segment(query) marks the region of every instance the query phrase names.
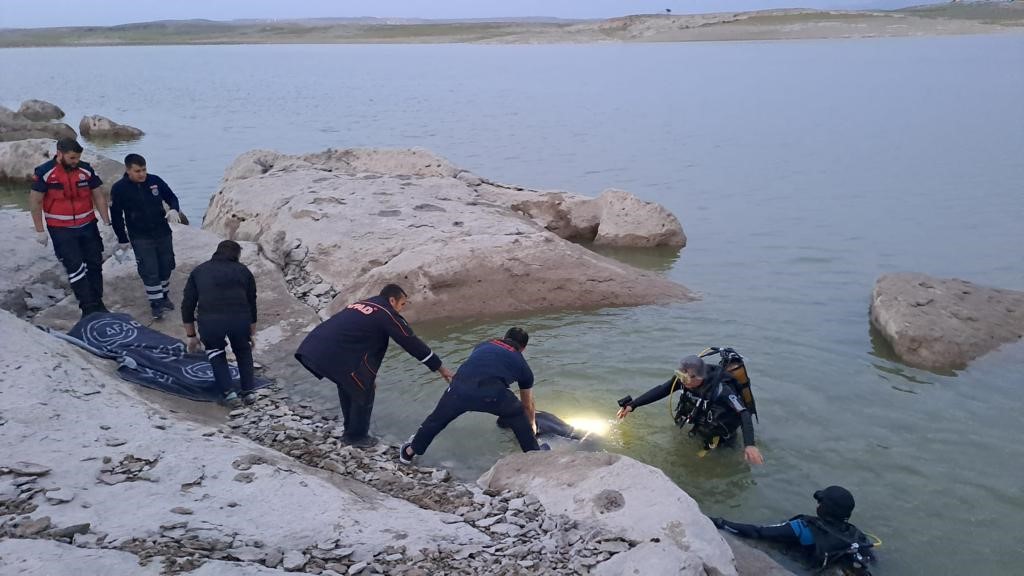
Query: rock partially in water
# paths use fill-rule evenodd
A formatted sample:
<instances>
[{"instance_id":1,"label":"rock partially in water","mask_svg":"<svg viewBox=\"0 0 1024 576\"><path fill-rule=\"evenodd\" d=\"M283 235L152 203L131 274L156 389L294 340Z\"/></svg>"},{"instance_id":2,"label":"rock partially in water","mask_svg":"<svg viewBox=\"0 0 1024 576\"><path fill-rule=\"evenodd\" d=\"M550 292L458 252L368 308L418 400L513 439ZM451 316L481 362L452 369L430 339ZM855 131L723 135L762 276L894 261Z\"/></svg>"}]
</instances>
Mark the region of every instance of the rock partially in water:
<instances>
[{"instance_id":1,"label":"rock partially in water","mask_svg":"<svg viewBox=\"0 0 1024 576\"><path fill-rule=\"evenodd\" d=\"M962 369L971 361L1007 343L1016 341L1024 335L1024 292L986 287L958 279L943 279L915 273L886 274L878 279L873 290L870 312L871 323L891 345L898 356L909 365L931 370L949 370Z\"/></svg>"},{"instance_id":2,"label":"rock partially in water","mask_svg":"<svg viewBox=\"0 0 1024 576\"><path fill-rule=\"evenodd\" d=\"M226 172L222 186L212 200L203 227L225 237L259 242L263 252L283 269L290 284L309 306L326 316L355 300L377 293L383 284L398 281L414 296L417 305L408 309L408 318L467 318L548 310L583 309L689 300L693 296L683 287L655 273L639 270L567 241L481 191L486 185L472 187L455 177L460 171L442 158L423 150L361 150L355 149L296 156L254 150L239 157ZM311 289L319 283L331 286L323 295Z\"/></svg>"},{"instance_id":3,"label":"rock partially in water","mask_svg":"<svg viewBox=\"0 0 1024 576\"><path fill-rule=\"evenodd\" d=\"M63 123L40 122L31 120L8 108L0 106L0 142L10 142L29 139L48 138L58 139L63 138L76 138L77 136L73 128Z\"/></svg>"},{"instance_id":4,"label":"rock partially in water","mask_svg":"<svg viewBox=\"0 0 1024 576\"><path fill-rule=\"evenodd\" d=\"M29 192L28 183L32 180L34 168L53 158L56 153L56 140L44 137L35 137L11 142L0 142L0 180L26 183L25 192ZM123 175L124 167L122 163L91 151L85 151L81 159L93 168L108 188Z\"/></svg>"},{"instance_id":5,"label":"rock partially in water","mask_svg":"<svg viewBox=\"0 0 1024 576\"><path fill-rule=\"evenodd\" d=\"M115 140L130 140L137 139L143 136L144 132L137 128L131 126L120 124L106 117L98 115L89 115L82 118L79 125L79 130L84 137L92 139Z\"/></svg>"},{"instance_id":6,"label":"rock partially in water","mask_svg":"<svg viewBox=\"0 0 1024 576\"><path fill-rule=\"evenodd\" d=\"M494 490L514 490L535 496L549 513L564 514L577 521L601 527L627 541L636 542L635 548L616 543L598 545L598 550L622 551L595 569L593 574L675 574L701 576L708 573L735 574L732 552L712 524L701 512L696 502L669 480L661 471L628 458L613 454L581 452L533 452L507 456L495 464L478 482L482 488ZM603 538L602 542L615 539Z\"/></svg>"},{"instance_id":7,"label":"rock partially in water","mask_svg":"<svg viewBox=\"0 0 1024 576\"><path fill-rule=\"evenodd\" d=\"M22 116L32 121L43 122L63 118L65 114L63 110L58 106L46 101L35 99L31 99L22 102L17 113Z\"/></svg>"}]
</instances>

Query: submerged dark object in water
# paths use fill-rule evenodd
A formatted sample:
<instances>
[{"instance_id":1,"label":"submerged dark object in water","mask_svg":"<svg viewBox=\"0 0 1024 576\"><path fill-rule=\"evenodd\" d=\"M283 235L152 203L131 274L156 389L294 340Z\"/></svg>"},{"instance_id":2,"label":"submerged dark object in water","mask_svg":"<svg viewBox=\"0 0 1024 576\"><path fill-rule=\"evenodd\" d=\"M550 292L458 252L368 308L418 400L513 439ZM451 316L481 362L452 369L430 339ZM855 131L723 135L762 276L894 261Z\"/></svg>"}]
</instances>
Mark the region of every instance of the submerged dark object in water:
<instances>
[{"instance_id":1,"label":"submerged dark object in water","mask_svg":"<svg viewBox=\"0 0 1024 576\"><path fill-rule=\"evenodd\" d=\"M559 436L575 440L582 440L585 434L576 431L575 428L551 413L540 411L536 411L536 423L538 431L537 437L547 436ZM509 428L509 425L503 417L499 417L496 422L499 427L504 428Z\"/></svg>"}]
</instances>

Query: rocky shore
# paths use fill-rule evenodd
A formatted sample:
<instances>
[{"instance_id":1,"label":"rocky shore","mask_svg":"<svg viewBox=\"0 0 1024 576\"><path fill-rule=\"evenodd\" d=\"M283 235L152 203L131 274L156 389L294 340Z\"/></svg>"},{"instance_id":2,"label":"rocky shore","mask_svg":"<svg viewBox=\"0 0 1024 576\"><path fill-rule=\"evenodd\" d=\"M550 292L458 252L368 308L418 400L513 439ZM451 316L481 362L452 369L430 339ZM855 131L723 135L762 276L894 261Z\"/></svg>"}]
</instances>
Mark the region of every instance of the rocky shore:
<instances>
[{"instance_id":1,"label":"rocky shore","mask_svg":"<svg viewBox=\"0 0 1024 576\"><path fill-rule=\"evenodd\" d=\"M736 574L732 552L691 499L658 472L627 458L600 453L526 454L501 463L477 485L456 483L446 470L396 464L396 447L384 445L366 451L342 445L332 435L336 423L276 388L261 389L257 403L224 416L145 391L110 375L110 365L15 318L0 311L0 331L11 344L1 349L0 431L5 447L0 471L0 569L48 566L51 574L73 573L70 567L85 561L92 569L151 574L239 574L297 572L316 574L620 574L624 560L644 574L665 573L652 567L679 562L677 574ZM591 497L586 487L574 491L590 506L570 508L557 504L559 491L528 486L538 470L553 468L544 459L557 458L563 471L572 468L593 472L607 466L628 466L635 490L657 495L669 523L646 520L649 503L634 502L634 494L607 488ZM615 562L639 547L642 553Z\"/></svg>"}]
</instances>

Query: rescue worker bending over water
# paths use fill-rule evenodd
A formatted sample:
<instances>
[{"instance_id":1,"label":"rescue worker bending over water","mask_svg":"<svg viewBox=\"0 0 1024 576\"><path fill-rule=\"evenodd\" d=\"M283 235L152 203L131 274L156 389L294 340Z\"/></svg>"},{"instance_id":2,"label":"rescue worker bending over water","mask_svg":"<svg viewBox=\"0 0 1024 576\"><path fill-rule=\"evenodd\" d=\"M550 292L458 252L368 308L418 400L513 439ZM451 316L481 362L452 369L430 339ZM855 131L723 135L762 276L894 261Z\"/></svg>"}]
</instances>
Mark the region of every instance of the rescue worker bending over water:
<instances>
[{"instance_id":1,"label":"rescue worker bending over water","mask_svg":"<svg viewBox=\"0 0 1024 576\"><path fill-rule=\"evenodd\" d=\"M710 518L717 528L745 538L766 540L800 546L809 559L820 569L835 565L854 569L854 574L868 574L866 564L874 560L872 548L878 544L848 521L856 504L849 490L839 486L830 486L822 490L816 491L813 495L818 504L815 516L799 515L784 523L762 526L732 522L719 517Z\"/></svg>"},{"instance_id":2,"label":"rescue worker bending over water","mask_svg":"<svg viewBox=\"0 0 1024 576\"><path fill-rule=\"evenodd\" d=\"M759 465L765 463L762 454L756 446L751 415L741 398L735 379L720 366L706 364L698 355L684 357L676 374L666 382L647 391L637 399L627 398L616 415L621 420L637 408L668 397L680 379L682 383L680 406L676 413L677 424L682 427L692 423L691 435L701 436L705 449L714 449L719 443L732 444L737 427L743 430L744 457L748 463Z\"/></svg>"}]
</instances>

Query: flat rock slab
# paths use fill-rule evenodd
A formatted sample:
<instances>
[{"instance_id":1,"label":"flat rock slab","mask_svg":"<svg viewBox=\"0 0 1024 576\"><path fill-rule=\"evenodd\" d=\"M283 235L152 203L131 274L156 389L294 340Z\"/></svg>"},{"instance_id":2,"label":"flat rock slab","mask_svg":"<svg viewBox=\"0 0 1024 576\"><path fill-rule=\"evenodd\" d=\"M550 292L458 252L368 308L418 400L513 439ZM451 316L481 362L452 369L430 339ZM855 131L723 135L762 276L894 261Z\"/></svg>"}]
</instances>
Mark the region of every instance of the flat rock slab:
<instances>
[{"instance_id":1,"label":"flat rock slab","mask_svg":"<svg viewBox=\"0 0 1024 576\"><path fill-rule=\"evenodd\" d=\"M874 287L870 311L871 323L891 345L900 359L910 365L930 370L952 370L964 368L971 361L1007 343L1016 341L1024 335L1024 292L986 287L958 279L943 279L915 273L899 273L880 276Z\"/></svg>"},{"instance_id":2,"label":"flat rock slab","mask_svg":"<svg viewBox=\"0 0 1024 576\"><path fill-rule=\"evenodd\" d=\"M9 468L14 475L27 476L42 476L48 474L51 470L51 468L43 465L30 462L21 461L5 467Z\"/></svg>"}]
</instances>

